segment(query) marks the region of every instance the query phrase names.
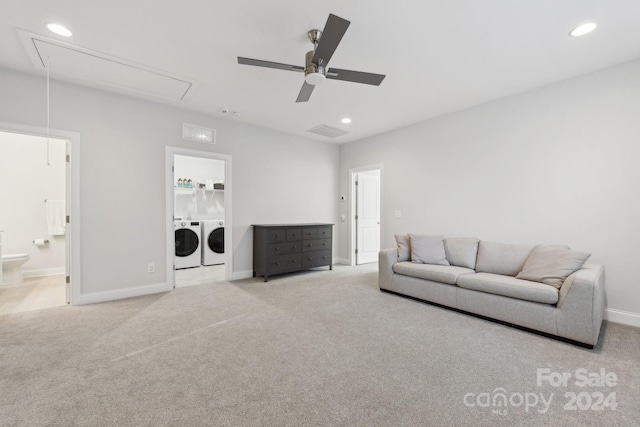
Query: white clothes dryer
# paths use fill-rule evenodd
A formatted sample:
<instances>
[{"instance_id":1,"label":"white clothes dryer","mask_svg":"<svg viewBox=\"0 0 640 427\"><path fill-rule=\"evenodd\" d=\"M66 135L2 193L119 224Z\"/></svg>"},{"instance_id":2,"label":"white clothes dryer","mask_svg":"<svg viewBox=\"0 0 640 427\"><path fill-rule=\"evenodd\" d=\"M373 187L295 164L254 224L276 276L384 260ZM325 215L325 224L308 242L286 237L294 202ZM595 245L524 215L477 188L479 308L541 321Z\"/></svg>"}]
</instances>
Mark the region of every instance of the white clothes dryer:
<instances>
[{"instance_id":1,"label":"white clothes dryer","mask_svg":"<svg viewBox=\"0 0 640 427\"><path fill-rule=\"evenodd\" d=\"M203 266L225 264L224 241L224 220L203 220L201 223L201 238L202 236L201 262Z\"/></svg>"},{"instance_id":2,"label":"white clothes dryer","mask_svg":"<svg viewBox=\"0 0 640 427\"><path fill-rule=\"evenodd\" d=\"M174 263L175 269L191 268L200 266L200 249L201 245L200 232L200 221L179 220L174 222L175 236L175 254Z\"/></svg>"}]
</instances>

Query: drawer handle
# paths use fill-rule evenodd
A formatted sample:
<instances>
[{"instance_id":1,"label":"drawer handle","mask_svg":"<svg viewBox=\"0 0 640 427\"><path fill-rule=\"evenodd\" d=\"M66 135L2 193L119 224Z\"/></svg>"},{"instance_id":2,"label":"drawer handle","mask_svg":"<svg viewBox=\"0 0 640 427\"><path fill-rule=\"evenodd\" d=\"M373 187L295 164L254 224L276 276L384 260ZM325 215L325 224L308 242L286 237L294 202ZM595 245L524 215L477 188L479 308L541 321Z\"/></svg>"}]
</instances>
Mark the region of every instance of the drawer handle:
<instances>
[{"instance_id":1,"label":"drawer handle","mask_svg":"<svg viewBox=\"0 0 640 427\"><path fill-rule=\"evenodd\" d=\"M326 246L326 242L322 242L324 243L321 245Z\"/></svg>"},{"instance_id":2,"label":"drawer handle","mask_svg":"<svg viewBox=\"0 0 640 427\"><path fill-rule=\"evenodd\" d=\"M311 261L313 259L310 257L309 256L308 261Z\"/></svg>"},{"instance_id":3,"label":"drawer handle","mask_svg":"<svg viewBox=\"0 0 640 427\"><path fill-rule=\"evenodd\" d=\"M293 259L292 262L295 263L296 263L296 259Z\"/></svg>"},{"instance_id":4,"label":"drawer handle","mask_svg":"<svg viewBox=\"0 0 640 427\"><path fill-rule=\"evenodd\" d=\"M323 256L323 259L326 259L326 256Z\"/></svg>"},{"instance_id":5,"label":"drawer handle","mask_svg":"<svg viewBox=\"0 0 640 427\"><path fill-rule=\"evenodd\" d=\"M312 244L308 244L308 247L312 247Z\"/></svg>"},{"instance_id":6,"label":"drawer handle","mask_svg":"<svg viewBox=\"0 0 640 427\"><path fill-rule=\"evenodd\" d=\"M275 265L279 265L279 262L276 262Z\"/></svg>"},{"instance_id":7,"label":"drawer handle","mask_svg":"<svg viewBox=\"0 0 640 427\"><path fill-rule=\"evenodd\" d=\"M278 247L275 248L276 252L277 251L281 249Z\"/></svg>"},{"instance_id":8,"label":"drawer handle","mask_svg":"<svg viewBox=\"0 0 640 427\"><path fill-rule=\"evenodd\" d=\"M296 249L297 247L298 246L293 246L293 249Z\"/></svg>"}]
</instances>

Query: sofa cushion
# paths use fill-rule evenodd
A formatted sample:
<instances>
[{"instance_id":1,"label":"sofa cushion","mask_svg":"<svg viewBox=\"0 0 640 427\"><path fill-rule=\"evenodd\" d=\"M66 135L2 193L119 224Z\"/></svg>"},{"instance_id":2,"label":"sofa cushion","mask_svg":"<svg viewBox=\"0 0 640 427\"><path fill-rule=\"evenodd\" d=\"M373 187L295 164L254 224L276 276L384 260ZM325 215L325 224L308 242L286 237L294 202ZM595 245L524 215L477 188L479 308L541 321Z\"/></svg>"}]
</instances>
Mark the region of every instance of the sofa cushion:
<instances>
[{"instance_id":1,"label":"sofa cushion","mask_svg":"<svg viewBox=\"0 0 640 427\"><path fill-rule=\"evenodd\" d=\"M522 269L525 263L527 258L536 245L524 245L496 243L484 241L479 242L477 261L475 271L512 276L516 276Z\"/></svg>"},{"instance_id":2,"label":"sofa cushion","mask_svg":"<svg viewBox=\"0 0 640 427\"><path fill-rule=\"evenodd\" d=\"M559 289L562 285L567 277L582 267L591 254L586 252L574 251L562 247L554 246L544 246L540 245L535 248L526 260L522 270L515 278L520 279L541 282L553 286Z\"/></svg>"},{"instance_id":3,"label":"sofa cushion","mask_svg":"<svg viewBox=\"0 0 640 427\"><path fill-rule=\"evenodd\" d=\"M411 258L410 249L410 245L409 236L407 235L395 234L395 239L397 244L398 254L398 261L409 261Z\"/></svg>"},{"instance_id":4,"label":"sofa cushion","mask_svg":"<svg viewBox=\"0 0 640 427\"><path fill-rule=\"evenodd\" d=\"M411 262L399 262L394 264L393 271L396 273L408 276L454 285L461 275L474 274L474 270L462 267L427 264L419 264Z\"/></svg>"},{"instance_id":5,"label":"sofa cushion","mask_svg":"<svg viewBox=\"0 0 640 427\"><path fill-rule=\"evenodd\" d=\"M479 273L470 275L460 275L457 280L457 285L462 288L500 295L529 301L550 304L556 304L558 300L558 289L552 286L546 284L519 279L508 276L489 273Z\"/></svg>"},{"instance_id":6,"label":"sofa cushion","mask_svg":"<svg viewBox=\"0 0 640 427\"><path fill-rule=\"evenodd\" d=\"M409 234L411 250L411 262L440 265L450 265L446 258L442 236L435 236L425 235Z\"/></svg>"},{"instance_id":7,"label":"sofa cushion","mask_svg":"<svg viewBox=\"0 0 640 427\"><path fill-rule=\"evenodd\" d=\"M446 258L450 265L452 265L475 269L479 240L475 238L446 238L444 241L444 245Z\"/></svg>"}]
</instances>

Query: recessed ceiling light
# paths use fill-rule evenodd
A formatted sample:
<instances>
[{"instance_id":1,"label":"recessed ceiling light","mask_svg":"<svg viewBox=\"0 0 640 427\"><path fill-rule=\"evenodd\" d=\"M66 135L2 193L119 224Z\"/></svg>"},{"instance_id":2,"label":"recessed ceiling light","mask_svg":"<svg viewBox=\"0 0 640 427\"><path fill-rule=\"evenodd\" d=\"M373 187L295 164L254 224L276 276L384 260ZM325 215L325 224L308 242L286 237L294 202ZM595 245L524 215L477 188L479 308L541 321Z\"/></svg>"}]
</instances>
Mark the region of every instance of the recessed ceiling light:
<instances>
[{"instance_id":1,"label":"recessed ceiling light","mask_svg":"<svg viewBox=\"0 0 640 427\"><path fill-rule=\"evenodd\" d=\"M56 34L66 37L70 37L72 36L72 32L64 26L60 24L54 23L50 23L46 25L48 29Z\"/></svg>"},{"instance_id":2,"label":"recessed ceiling light","mask_svg":"<svg viewBox=\"0 0 640 427\"><path fill-rule=\"evenodd\" d=\"M341 121L343 124L347 124L351 123L351 119L347 117L346 117L341 120Z\"/></svg>"},{"instance_id":3,"label":"recessed ceiling light","mask_svg":"<svg viewBox=\"0 0 640 427\"><path fill-rule=\"evenodd\" d=\"M575 37L577 37L585 35L591 32L597 27L597 23L586 23L577 27L570 32L570 36Z\"/></svg>"}]
</instances>

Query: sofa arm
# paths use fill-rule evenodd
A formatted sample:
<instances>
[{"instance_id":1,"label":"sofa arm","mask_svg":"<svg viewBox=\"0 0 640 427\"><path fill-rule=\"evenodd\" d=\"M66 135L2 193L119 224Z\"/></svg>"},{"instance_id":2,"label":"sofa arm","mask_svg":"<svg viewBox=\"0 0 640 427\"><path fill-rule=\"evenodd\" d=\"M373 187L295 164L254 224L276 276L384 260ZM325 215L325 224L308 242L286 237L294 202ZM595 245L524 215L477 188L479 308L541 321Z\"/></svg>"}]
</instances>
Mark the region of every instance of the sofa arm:
<instances>
[{"instance_id":1,"label":"sofa arm","mask_svg":"<svg viewBox=\"0 0 640 427\"><path fill-rule=\"evenodd\" d=\"M585 266L568 277L560 290L556 323L558 334L580 342L596 346L601 326L604 315L604 267L598 263Z\"/></svg>"},{"instance_id":2,"label":"sofa arm","mask_svg":"<svg viewBox=\"0 0 640 427\"><path fill-rule=\"evenodd\" d=\"M384 249L379 252L379 289L389 289L391 285L392 278L394 273L393 270L393 266L398 260L398 252L396 248L391 249Z\"/></svg>"}]
</instances>

